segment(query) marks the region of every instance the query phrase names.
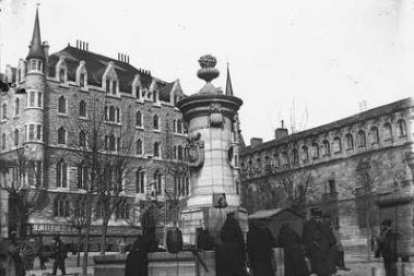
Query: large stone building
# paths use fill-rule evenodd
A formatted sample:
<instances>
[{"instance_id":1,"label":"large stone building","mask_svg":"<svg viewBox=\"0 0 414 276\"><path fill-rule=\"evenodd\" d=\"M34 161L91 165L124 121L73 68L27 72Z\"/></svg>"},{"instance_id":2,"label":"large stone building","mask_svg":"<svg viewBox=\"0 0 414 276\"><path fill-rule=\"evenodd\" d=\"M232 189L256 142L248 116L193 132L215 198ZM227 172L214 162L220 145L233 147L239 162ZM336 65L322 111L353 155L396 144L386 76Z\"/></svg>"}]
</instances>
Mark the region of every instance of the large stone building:
<instances>
[{"instance_id":1,"label":"large stone building","mask_svg":"<svg viewBox=\"0 0 414 276\"><path fill-rule=\"evenodd\" d=\"M267 209L279 207L289 207L306 216L312 207L320 208L333 216L338 227L344 245L347 250L360 250L368 246L370 238L378 232L379 221L385 218L391 218L395 228L403 234L399 248L402 255L413 253L413 171L413 129L412 122L414 106L414 99L408 98L356 114L350 117L311 129L291 134L283 127L275 130L275 139L264 143L260 138L251 138L250 145L241 150L241 172L244 195L243 201L250 213L260 209Z\"/></svg>"},{"instance_id":2,"label":"large stone building","mask_svg":"<svg viewBox=\"0 0 414 276\"><path fill-rule=\"evenodd\" d=\"M103 180L116 187L117 195L124 199L113 213L109 222L109 245L121 237L132 237L136 228L130 227L129 221L136 211L133 206L150 199L165 202L167 191L173 191L183 199L189 192L187 172L184 165L186 141L186 136L181 112L174 106L183 94L179 81L167 82L151 76L149 71L138 69L130 64L128 56L120 54L114 59L91 52L87 43L78 40L75 47L69 46L53 54L48 53L49 45L41 40L38 14L36 14L33 36L26 59L20 59L17 68L7 66L3 81L13 84L9 92L0 94L0 159L10 161L10 168L3 167L1 178L1 217L2 237L6 237L10 231L25 228L15 221L14 204L9 201L9 193L24 190L33 190L25 196L38 197L44 206L37 209L32 206L26 206L32 210L26 214L28 226L25 232L44 237L46 241L58 232L66 240L77 234L68 218L76 212L74 196L85 195L90 177L87 154L97 150L101 165L103 156L108 159L109 166L104 165ZM99 207L95 207L92 231L93 239L101 236L100 227L102 220ZM114 159L123 160L122 177L116 178ZM99 242L92 241L93 248Z\"/></svg>"}]
</instances>

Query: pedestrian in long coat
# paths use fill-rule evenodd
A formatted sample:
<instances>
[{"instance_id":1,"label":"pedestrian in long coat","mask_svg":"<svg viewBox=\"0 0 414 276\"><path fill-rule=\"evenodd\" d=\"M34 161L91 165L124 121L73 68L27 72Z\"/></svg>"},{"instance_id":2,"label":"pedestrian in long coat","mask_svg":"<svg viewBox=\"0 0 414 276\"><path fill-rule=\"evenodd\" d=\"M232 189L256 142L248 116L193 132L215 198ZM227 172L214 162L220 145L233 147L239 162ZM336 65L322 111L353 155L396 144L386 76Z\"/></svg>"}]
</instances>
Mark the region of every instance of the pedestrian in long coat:
<instances>
[{"instance_id":1,"label":"pedestrian in long coat","mask_svg":"<svg viewBox=\"0 0 414 276\"><path fill-rule=\"evenodd\" d=\"M234 217L234 213L228 214L225 222L221 229L220 234L220 239L216 243L216 253L215 257L216 261L216 276L246 276L247 273L246 268L246 255L243 235L240 227L238 221Z\"/></svg>"},{"instance_id":2,"label":"pedestrian in long coat","mask_svg":"<svg viewBox=\"0 0 414 276\"><path fill-rule=\"evenodd\" d=\"M321 217L321 212L314 212L313 217L304 223L302 238L305 248L305 252L311 264L311 272L316 274L319 276L328 276L336 273L335 256L335 250L336 241L334 235L333 235L329 225Z\"/></svg>"},{"instance_id":3,"label":"pedestrian in long coat","mask_svg":"<svg viewBox=\"0 0 414 276\"><path fill-rule=\"evenodd\" d=\"M125 272L125 276L148 276L148 268L147 249L142 236L140 234L136 240L133 244L127 257L126 262Z\"/></svg>"},{"instance_id":4,"label":"pedestrian in long coat","mask_svg":"<svg viewBox=\"0 0 414 276\"><path fill-rule=\"evenodd\" d=\"M305 260L305 254L299 235L289 226L290 225L286 223L281 226L278 238L278 244L283 248L284 252L284 262L285 276L307 276L310 274Z\"/></svg>"},{"instance_id":5,"label":"pedestrian in long coat","mask_svg":"<svg viewBox=\"0 0 414 276\"><path fill-rule=\"evenodd\" d=\"M66 275L65 260L67 257L67 250L65 245L61 240L59 236L54 237L54 257L55 259L53 267L52 275L56 275L58 273L57 272L58 267L61 271L62 275Z\"/></svg>"},{"instance_id":6,"label":"pedestrian in long coat","mask_svg":"<svg viewBox=\"0 0 414 276\"><path fill-rule=\"evenodd\" d=\"M374 256L377 257L382 256L386 273L386 276L397 276L397 271L396 262L398 261L397 248L397 240L399 237L398 233L392 229L392 221L387 219L381 223L381 232L377 240L377 244L378 246Z\"/></svg>"},{"instance_id":7,"label":"pedestrian in long coat","mask_svg":"<svg viewBox=\"0 0 414 276\"><path fill-rule=\"evenodd\" d=\"M247 249L249 260L251 267L254 276L273 276L276 269L276 265L273 258L273 252L272 248L276 245L275 244L273 237L269 229L264 227L262 228L254 224L249 226L249 231L247 234Z\"/></svg>"}]
</instances>

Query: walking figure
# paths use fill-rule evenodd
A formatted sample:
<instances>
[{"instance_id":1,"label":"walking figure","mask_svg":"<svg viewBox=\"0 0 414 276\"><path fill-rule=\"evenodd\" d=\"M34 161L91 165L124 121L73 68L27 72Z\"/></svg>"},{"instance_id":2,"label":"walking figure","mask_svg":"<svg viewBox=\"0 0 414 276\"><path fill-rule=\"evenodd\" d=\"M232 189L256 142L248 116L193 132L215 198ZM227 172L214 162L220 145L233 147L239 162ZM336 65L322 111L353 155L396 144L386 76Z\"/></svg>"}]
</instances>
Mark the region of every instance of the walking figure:
<instances>
[{"instance_id":1,"label":"walking figure","mask_svg":"<svg viewBox=\"0 0 414 276\"><path fill-rule=\"evenodd\" d=\"M396 262L398 261L397 248L397 240L399 237L398 233L392 229L392 221L389 219L385 219L381 224L381 231L379 237L377 237L377 248L375 252L375 257L378 258L381 256L383 257L383 261L386 273L386 276L397 276L397 271Z\"/></svg>"},{"instance_id":2,"label":"walking figure","mask_svg":"<svg viewBox=\"0 0 414 276\"><path fill-rule=\"evenodd\" d=\"M61 271L62 275L66 275L65 264L65 260L67 257L67 252L66 248L64 244L60 239L59 236L55 236L54 241L53 249L54 251L55 262L54 262L52 275L57 275L57 271L58 267Z\"/></svg>"}]
</instances>

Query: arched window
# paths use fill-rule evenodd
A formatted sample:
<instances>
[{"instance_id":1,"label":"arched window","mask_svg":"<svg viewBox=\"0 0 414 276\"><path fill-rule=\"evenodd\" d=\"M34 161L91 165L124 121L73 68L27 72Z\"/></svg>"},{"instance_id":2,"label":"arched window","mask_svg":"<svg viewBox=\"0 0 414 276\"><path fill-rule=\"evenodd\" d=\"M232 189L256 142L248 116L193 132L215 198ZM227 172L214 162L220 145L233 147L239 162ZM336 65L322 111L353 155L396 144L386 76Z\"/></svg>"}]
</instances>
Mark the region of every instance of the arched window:
<instances>
[{"instance_id":1,"label":"arched window","mask_svg":"<svg viewBox=\"0 0 414 276\"><path fill-rule=\"evenodd\" d=\"M66 114L66 100L62 95L58 100L58 113Z\"/></svg>"},{"instance_id":2,"label":"arched window","mask_svg":"<svg viewBox=\"0 0 414 276\"><path fill-rule=\"evenodd\" d=\"M136 172L136 189L137 193L145 193L145 173L143 169L141 168L139 168Z\"/></svg>"},{"instance_id":3,"label":"arched window","mask_svg":"<svg viewBox=\"0 0 414 276\"><path fill-rule=\"evenodd\" d=\"M379 135L378 128L376 127L371 127L369 134L370 139L370 143L373 144L378 144L379 142Z\"/></svg>"},{"instance_id":4,"label":"arched window","mask_svg":"<svg viewBox=\"0 0 414 276\"><path fill-rule=\"evenodd\" d=\"M115 151L115 137L114 135L110 135L109 138L109 150L111 151Z\"/></svg>"},{"instance_id":5,"label":"arched window","mask_svg":"<svg viewBox=\"0 0 414 276\"><path fill-rule=\"evenodd\" d=\"M79 116L82 117L86 117L86 102L83 100L81 100L79 106Z\"/></svg>"},{"instance_id":6,"label":"arched window","mask_svg":"<svg viewBox=\"0 0 414 276\"><path fill-rule=\"evenodd\" d=\"M384 124L383 129L384 135L383 133L384 141L387 142L392 142L393 137L392 132L391 124L387 122L387 123Z\"/></svg>"},{"instance_id":7,"label":"arched window","mask_svg":"<svg viewBox=\"0 0 414 276\"><path fill-rule=\"evenodd\" d=\"M143 144L141 139L138 139L136 143L136 152L138 155L142 155L143 153Z\"/></svg>"},{"instance_id":8,"label":"arched window","mask_svg":"<svg viewBox=\"0 0 414 276\"><path fill-rule=\"evenodd\" d=\"M109 111L109 121L114 122L115 122L115 108L114 106L110 106Z\"/></svg>"},{"instance_id":9,"label":"arched window","mask_svg":"<svg viewBox=\"0 0 414 276\"><path fill-rule=\"evenodd\" d=\"M66 73L64 68L61 68L59 71L59 81L60 83L64 83L66 80Z\"/></svg>"},{"instance_id":10,"label":"arched window","mask_svg":"<svg viewBox=\"0 0 414 276\"><path fill-rule=\"evenodd\" d=\"M339 137L335 137L333 141L333 152L336 154L341 152L342 150L342 146L341 139Z\"/></svg>"},{"instance_id":11,"label":"arched window","mask_svg":"<svg viewBox=\"0 0 414 276\"><path fill-rule=\"evenodd\" d=\"M312 158L315 159L319 158L319 147L317 143L313 143L312 146Z\"/></svg>"},{"instance_id":12,"label":"arched window","mask_svg":"<svg viewBox=\"0 0 414 276\"><path fill-rule=\"evenodd\" d=\"M17 98L15 100L15 114L16 116L20 114L20 100L21 99Z\"/></svg>"},{"instance_id":13,"label":"arched window","mask_svg":"<svg viewBox=\"0 0 414 276\"><path fill-rule=\"evenodd\" d=\"M83 147L86 146L86 135L84 131L82 129L79 133L79 146Z\"/></svg>"},{"instance_id":14,"label":"arched window","mask_svg":"<svg viewBox=\"0 0 414 276\"><path fill-rule=\"evenodd\" d=\"M154 115L153 118L153 128L156 130L160 129L159 128L159 120L158 115Z\"/></svg>"},{"instance_id":15,"label":"arched window","mask_svg":"<svg viewBox=\"0 0 414 276\"><path fill-rule=\"evenodd\" d=\"M400 119L397 123L398 131L398 137L405 137L407 135L406 130L406 124L404 120Z\"/></svg>"},{"instance_id":16,"label":"arched window","mask_svg":"<svg viewBox=\"0 0 414 276\"><path fill-rule=\"evenodd\" d=\"M302 159L303 163L308 163L309 161L309 156L308 147L304 145L302 148Z\"/></svg>"},{"instance_id":17,"label":"arched window","mask_svg":"<svg viewBox=\"0 0 414 276\"><path fill-rule=\"evenodd\" d=\"M330 156L330 144L328 140L324 140L323 143L323 155L326 156Z\"/></svg>"},{"instance_id":18,"label":"arched window","mask_svg":"<svg viewBox=\"0 0 414 276\"><path fill-rule=\"evenodd\" d=\"M154 174L153 179L155 187L155 191L157 195L160 195L162 192L162 175L157 169Z\"/></svg>"},{"instance_id":19,"label":"arched window","mask_svg":"<svg viewBox=\"0 0 414 276\"><path fill-rule=\"evenodd\" d=\"M5 103L3 103L2 108L2 119L5 120L7 119L7 104Z\"/></svg>"},{"instance_id":20,"label":"arched window","mask_svg":"<svg viewBox=\"0 0 414 276\"><path fill-rule=\"evenodd\" d=\"M182 121L181 120L177 120L177 131L178 133L182 133Z\"/></svg>"},{"instance_id":21,"label":"arched window","mask_svg":"<svg viewBox=\"0 0 414 276\"><path fill-rule=\"evenodd\" d=\"M366 136L364 131L362 130L361 129L358 133L357 138L357 142L359 147L365 147L366 145Z\"/></svg>"},{"instance_id":22,"label":"arched window","mask_svg":"<svg viewBox=\"0 0 414 276\"><path fill-rule=\"evenodd\" d=\"M160 146L158 142L155 142L154 144L153 151L154 157L160 157Z\"/></svg>"},{"instance_id":23,"label":"arched window","mask_svg":"<svg viewBox=\"0 0 414 276\"><path fill-rule=\"evenodd\" d=\"M346 135L346 150L353 150L354 148L353 136L349 133L347 134Z\"/></svg>"},{"instance_id":24,"label":"arched window","mask_svg":"<svg viewBox=\"0 0 414 276\"><path fill-rule=\"evenodd\" d=\"M136 114L136 126L138 127L142 127L142 113L139 111L137 111Z\"/></svg>"},{"instance_id":25,"label":"arched window","mask_svg":"<svg viewBox=\"0 0 414 276\"><path fill-rule=\"evenodd\" d=\"M20 130L16 129L14 131L14 145L17 146L19 145L19 131Z\"/></svg>"},{"instance_id":26,"label":"arched window","mask_svg":"<svg viewBox=\"0 0 414 276\"><path fill-rule=\"evenodd\" d=\"M66 132L64 128L62 127L61 126L58 130L58 144L66 144Z\"/></svg>"},{"instance_id":27,"label":"arched window","mask_svg":"<svg viewBox=\"0 0 414 276\"><path fill-rule=\"evenodd\" d=\"M57 164L57 173L56 186L59 188L67 188L68 186L67 179L67 175L68 169L67 165L62 158Z\"/></svg>"},{"instance_id":28,"label":"arched window","mask_svg":"<svg viewBox=\"0 0 414 276\"><path fill-rule=\"evenodd\" d=\"M178 148L178 153L177 151L178 159L179 160L183 160L183 149L181 145L179 145Z\"/></svg>"},{"instance_id":29,"label":"arched window","mask_svg":"<svg viewBox=\"0 0 414 276\"><path fill-rule=\"evenodd\" d=\"M296 165L299 163L298 151L295 147L292 151L293 164Z\"/></svg>"}]
</instances>

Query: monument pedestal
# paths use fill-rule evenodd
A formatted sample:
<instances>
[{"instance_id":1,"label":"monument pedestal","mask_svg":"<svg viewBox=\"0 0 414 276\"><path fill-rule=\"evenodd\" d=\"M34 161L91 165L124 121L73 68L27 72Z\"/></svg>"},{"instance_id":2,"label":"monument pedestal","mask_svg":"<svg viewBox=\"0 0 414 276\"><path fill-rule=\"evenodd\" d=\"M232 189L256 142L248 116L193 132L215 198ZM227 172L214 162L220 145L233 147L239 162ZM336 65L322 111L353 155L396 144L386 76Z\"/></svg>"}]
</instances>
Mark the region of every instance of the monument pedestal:
<instances>
[{"instance_id":1,"label":"monument pedestal","mask_svg":"<svg viewBox=\"0 0 414 276\"><path fill-rule=\"evenodd\" d=\"M204 207L194 208L189 208L182 211L180 217L180 228L182 232L183 236L183 243L188 244L196 245L196 229L199 228L208 229L210 234L214 238L219 237L220 230L226 219L228 213L234 212L236 218L239 222L242 231L245 236L248 230L248 217L247 212L244 208L240 207L233 206L229 206L225 208Z\"/></svg>"}]
</instances>

